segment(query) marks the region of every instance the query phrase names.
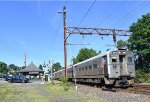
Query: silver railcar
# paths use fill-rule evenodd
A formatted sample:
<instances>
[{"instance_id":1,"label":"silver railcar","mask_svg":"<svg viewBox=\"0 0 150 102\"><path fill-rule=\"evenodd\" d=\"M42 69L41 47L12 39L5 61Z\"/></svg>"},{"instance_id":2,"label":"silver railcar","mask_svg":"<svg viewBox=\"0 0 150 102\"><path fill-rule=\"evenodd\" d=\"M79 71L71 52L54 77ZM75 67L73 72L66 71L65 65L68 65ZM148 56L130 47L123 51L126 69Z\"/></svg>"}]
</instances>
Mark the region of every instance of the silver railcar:
<instances>
[{"instance_id":1,"label":"silver railcar","mask_svg":"<svg viewBox=\"0 0 150 102\"><path fill-rule=\"evenodd\" d=\"M86 60L78 63L74 65L67 68L67 76L69 80L80 82L95 83L102 83L106 85L113 85L117 87L124 86L129 86L134 84L135 70L134 60L134 56L133 52L123 49L117 49L119 50L107 51L106 53L100 54L96 56ZM64 76L64 69L57 72L53 73L53 77L54 79L58 79Z\"/></svg>"}]
</instances>

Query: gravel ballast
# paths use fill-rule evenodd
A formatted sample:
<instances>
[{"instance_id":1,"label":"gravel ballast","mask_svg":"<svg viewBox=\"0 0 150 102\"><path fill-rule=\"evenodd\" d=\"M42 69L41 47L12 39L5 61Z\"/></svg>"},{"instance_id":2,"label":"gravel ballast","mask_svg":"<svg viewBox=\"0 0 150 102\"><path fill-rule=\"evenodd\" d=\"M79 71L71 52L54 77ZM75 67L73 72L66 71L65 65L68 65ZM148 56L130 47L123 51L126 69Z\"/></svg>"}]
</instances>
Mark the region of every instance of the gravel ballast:
<instances>
[{"instance_id":1,"label":"gravel ballast","mask_svg":"<svg viewBox=\"0 0 150 102\"><path fill-rule=\"evenodd\" d=\"M76 91L86 94L88 96L100 99L101 100L103 100L107 102L150 102L150 95L137 94L124 92L117 92L103 91L101 90L103 89L89 86L81 85L76 85L78 86L78 90ZM73 89L75 89L74 86Z\"/></svg>"}]
</instances>

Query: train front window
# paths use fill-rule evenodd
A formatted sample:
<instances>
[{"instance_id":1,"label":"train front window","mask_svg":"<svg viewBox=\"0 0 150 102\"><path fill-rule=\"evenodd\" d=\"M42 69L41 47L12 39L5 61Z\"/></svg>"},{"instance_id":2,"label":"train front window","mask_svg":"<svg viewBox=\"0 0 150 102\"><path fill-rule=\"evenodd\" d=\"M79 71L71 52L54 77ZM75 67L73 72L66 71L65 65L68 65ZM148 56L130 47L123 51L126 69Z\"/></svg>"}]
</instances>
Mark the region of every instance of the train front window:
<instances>
[{"instance_id":1,"label":"train front window","mask_svg":"<svg viewBox=\"0 0 150 102\"><path fill-rule=\"evenodd\" d=\"M119 55L119 62L123 62L123 60L125 56L126 55Z\"/></svg>"},{"instance_id":2,"label":"train front window","mask_svg":"<svg viewBox=\"0 0 150 102\"><path fill-rule=\"evenodd\" d=\"M112 57L112 63L116 63L117 61L117 57Z\"/></svg>"}]
</instances>

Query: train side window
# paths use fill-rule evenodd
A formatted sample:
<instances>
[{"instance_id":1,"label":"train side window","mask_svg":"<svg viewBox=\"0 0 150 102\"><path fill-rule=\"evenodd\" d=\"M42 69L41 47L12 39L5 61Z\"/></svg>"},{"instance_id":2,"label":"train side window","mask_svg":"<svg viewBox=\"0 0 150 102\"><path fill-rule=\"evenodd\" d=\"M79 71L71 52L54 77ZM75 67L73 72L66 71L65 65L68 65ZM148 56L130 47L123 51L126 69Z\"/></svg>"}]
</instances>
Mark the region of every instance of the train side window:
<instances>
[{"instance_id":1,"label":"train side window","mask_svg":"<svg viewBox=\"0 0 150 102\"><path fill-rule=\"evenodd\" d=\"M86 70L89 68L86 66L85 69Z\"/></svg>"},{"instance_id":2,"label":"train side window","mask_svg":"<svg viewBox=\"0 0 150 102\"><path fill-rule=\"evenodd\" d=\"M93 66L95 68L97 68L97 64L96 61L94 61Z\"/></svg>"},{"instance_id":3,"label":"train side window","mask_svg":"<svg viewBox=\"0 0 150 102\"><path fill-rule=\"evenodd\" d=\"M128 63L132 63L132 57L128 57Z\"/></svg>"},{"instance_id":4,"label":"train side window","mask_svg":"<svg viewBox=\"0 0 150 102\"><path fill-rule=\"evenodd\" d=\"M103 56L104 61L103 59L104 62L102 63L107 64L107 56Z\"/></svg>"},{"instance_id":5,"label":"train side window","mask_svg":"<svg viewBox=\"0 0 150 102\"><path fill-rule=\"evenodd\" d=\"M92 69L92 65L89 65L89 69Z\"/></svg>"},{"instance_id":6,"label":"train side window","mask_svg":"<svg viewBox=\"0 0 150 102\"><path fill-rule=\"evenodd\" d=\"M82 71L84 71L84 67L82 67Z\"/></svg>"},{"instance_id":7,"label":"train side window","mask_svg":"<svg viewBox=\"0 0 150 102\"><path fill-rule=\"evenodd\" d=\"M76 68L76 71L78 71L78 68Z\"/></svg>"},{"instance_id":8,"label":"train side window","mask_svg":"<svg viewBox=\"0 0 150 102\"><path fill-rule=\"evenodd\" d=\"M79 71L81 71L81 68L79 68Z\"/></svg>"},{"instance_id":9,"label":"train side window","mask_svg":"<svg viewBox=\"0 0 150 102\"><path fill-rule=\"evenodd\" d=\"M117 58L116 57L112 57L112 62L115 63L117 62Z\"/></svg>"}]
</instances>

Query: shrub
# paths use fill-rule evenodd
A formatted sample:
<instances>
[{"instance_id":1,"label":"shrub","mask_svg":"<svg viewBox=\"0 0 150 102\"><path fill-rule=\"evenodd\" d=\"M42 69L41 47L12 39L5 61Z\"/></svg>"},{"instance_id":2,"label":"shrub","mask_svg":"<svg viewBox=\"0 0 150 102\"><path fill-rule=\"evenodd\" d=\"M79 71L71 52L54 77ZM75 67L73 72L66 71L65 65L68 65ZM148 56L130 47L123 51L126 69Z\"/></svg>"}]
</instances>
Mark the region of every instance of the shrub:
<instances>
[{"instance_id":1,"label":"shrub","mask_svg":"<svg viewBox=\"0 0 150 102\"><path fill-rule=\"evenodd\" d=\"M63 86L64 90L64 91L68 91L70 87L70 85L67 78L63 77L59 80L61 80L60 85Z\"/></svg>"},{"instance_id":2,"label":"shrub","mask_svg":"<svg viewBox=\"0 0 150 102\"><path fill-rule=\"evenodd\" d=\"M136 69L136 74L135 81L136 83L149 82L150 82L150 73L146 73L144 70L140 69L138 69L137 71Z\"/></svg>"}]
</instances>

